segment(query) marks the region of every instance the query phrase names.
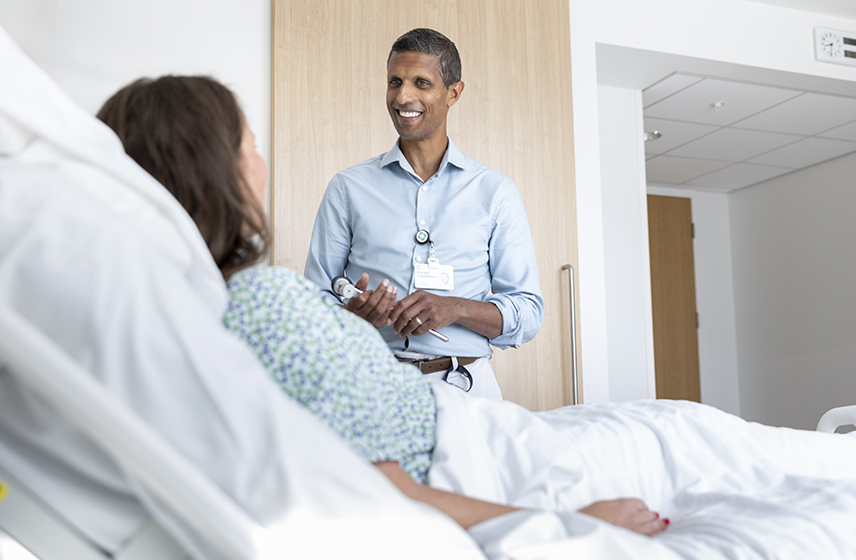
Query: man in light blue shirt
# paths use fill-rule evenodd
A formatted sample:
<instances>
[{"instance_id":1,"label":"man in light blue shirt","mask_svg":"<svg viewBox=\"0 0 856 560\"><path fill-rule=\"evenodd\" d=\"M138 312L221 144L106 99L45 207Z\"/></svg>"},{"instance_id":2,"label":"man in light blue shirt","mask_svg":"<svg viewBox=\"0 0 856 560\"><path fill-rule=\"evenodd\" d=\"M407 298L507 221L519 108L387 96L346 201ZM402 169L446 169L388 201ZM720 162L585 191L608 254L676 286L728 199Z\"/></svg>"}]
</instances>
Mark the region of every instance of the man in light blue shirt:
<instances>
[{"instance_id":1,"label":"man in light blue shirt","mask_svg":"<svg viewBox=\"0 0 856 560\"><path fill-rule=\"evenodd\" d=\"M532 339L541 327L544 307L529 227L520 195L510 179L462 155L446 135L447 110L458 101L465 85L460 79L460 59L453 43L437 31L416 28L395 41L388 60L388 110L400 138L389 152L344 170L331 179L317 215L304 274L328 292L331 301L341 302L330 288L333 279L344 274L360 280L355 284L362 292L348 300L345 307L375 325L401 361L412 362L425 374L441 377L475 394L502 399L490 362L491 345L501 348L516 347Z\"/></svg>"}]
</instances>

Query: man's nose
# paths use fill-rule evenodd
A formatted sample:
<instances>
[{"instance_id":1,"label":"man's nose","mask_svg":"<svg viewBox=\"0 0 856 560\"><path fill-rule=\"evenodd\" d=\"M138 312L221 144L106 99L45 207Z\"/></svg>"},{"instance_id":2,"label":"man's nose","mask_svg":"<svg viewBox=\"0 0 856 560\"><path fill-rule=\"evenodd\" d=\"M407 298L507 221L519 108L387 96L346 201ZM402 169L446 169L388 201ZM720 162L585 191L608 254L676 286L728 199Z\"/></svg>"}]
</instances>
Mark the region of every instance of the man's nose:
<instances>
[{"instance_id":1,"label":"man's nose","mask_svg":"<svg viewBox=\"0 0 856 560\"><path fill-rule=\"evenodd\" d=\"M396 100L400 104L405 104L410 102L415 99L414 95L415 91L414 87L410 84L404 82L399 89Z\"/></svg>"}]
</instances>

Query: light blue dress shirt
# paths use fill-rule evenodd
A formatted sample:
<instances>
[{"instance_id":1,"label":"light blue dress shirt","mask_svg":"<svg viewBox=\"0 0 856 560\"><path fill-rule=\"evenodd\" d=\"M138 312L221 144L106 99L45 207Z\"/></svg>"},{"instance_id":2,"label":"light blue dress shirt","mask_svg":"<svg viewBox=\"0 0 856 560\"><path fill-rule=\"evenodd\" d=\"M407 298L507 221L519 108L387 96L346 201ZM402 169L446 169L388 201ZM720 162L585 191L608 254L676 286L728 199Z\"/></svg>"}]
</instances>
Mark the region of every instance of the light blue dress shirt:
<instances>
[{"instance_id":1,"label":"light blue dress shirt","mask_svg":"<svg viewBox=\"0 0 856 560\"><path fill-rule=\"evenodd\" d=\"M542 325L544 309L531 234L520 195L512 181L499 173L464 156L450 141L436 175L425 182L415 173L396 143L391 151L341 171L330 181L317 214L305 269L305 276L317 284L331 301L341 301L331 290L331 279L344 273L355 283L364 272L370 275L369 289L373 289L386 277L398 290L397 300L417 290L414 284L414 265L428 263L430 245L416 243L415 234L422 229L429 231L439 264L454 266L454 290L424 290L443 296L453 296L494 303L502 314L502 334L492 340L455 323L438 329L450 339L444 342L428 334L408 337L407 346L387 325L378 330L392 349L446 356L491 356L490 344L500 348L517 347L533 338Z\"/></svg>"}]
</instances>

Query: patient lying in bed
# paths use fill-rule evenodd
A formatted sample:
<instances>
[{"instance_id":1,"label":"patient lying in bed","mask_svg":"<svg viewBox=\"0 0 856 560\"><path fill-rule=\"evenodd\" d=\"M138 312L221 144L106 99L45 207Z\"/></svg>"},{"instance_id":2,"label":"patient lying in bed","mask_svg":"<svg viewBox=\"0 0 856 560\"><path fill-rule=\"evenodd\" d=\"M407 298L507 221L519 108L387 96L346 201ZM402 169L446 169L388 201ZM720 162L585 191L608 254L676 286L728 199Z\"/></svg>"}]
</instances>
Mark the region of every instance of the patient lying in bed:
<instances>
[{"instance_id":1,"label":"patient lying in bed","mask_svg":"<svg viewBox=\"0 0 856 560\"><path fill-rule=\"evenodd\" d=\"M291 271L275 268L249 268L259 253L251 252L240 262L220 258L217 247L208 244L229 284L230 305L223 322L251 346L286 393L308 408L368 460L377 464L407 494L436 506L468 528L479 523L472 532L489 550L511 517L532 514L496 504L550 511L581 511L648 535L660 534L667 523L637 501L603 501L636 496L675 518L674 528L657 538L661 558L675 552L690 557L730 556L736 551L784 556L787 549L803 551L793 557L834 557L838 553L856 554L856 537L850 523L856 512L856 476L850 467L856 458L856 439L753 425L700 404L662 401L566 408L536 415L511 404L464 398L448 385L424 383L416 370L397 361L374 329L340 308L326 304L317 294L317 288ZM231 231L236 240L250 232L266 234L253 224L219 222L198 212L202 202L184 192L174 179L183 172L156 163L160 156L149 147L170 145L145 138L153 130L166 130L168 120L162 114L168 83L188 80L175 78L133 84L110 99L98 116L118 132L130 154L181 200L203 233ZM244 143L239 160L244 176L261 177L260 185L244 185L232 199L249 198L243 205L253 207L251 193L263 192L264 178L257 173L246 127L239 140L230 141L233 147ZM414 482L480 499L472 502L454 494L436 494ZM185 164L185 169L214 169L214 165ZM195 195L216 199L220 192L201 191ZM842 509L850 510L849 522L834 514ZM188 97L173 102L203 104ZM147 98L160 100L145 110ZM185 137L174 131L169 138Z\"/></svg>"},{"instance_id":2,"label":"patient lying in bed","mask_svg":"<svg viewBox=\"0 0 856 560\"><path fill-rule=\"evenodd\" d=\"M341 439L298 404L281 393L250 349L220 323L228 301L225 283L196 225L171 195L126 155L114 133L78 107L0 31L0 75L7 77L0 89L0 304L40 331L95 378L120 407L136 415L248 516L268 530L262 535L241 532L239 540L277 546L251 558L463 558L484 558L471 538L446 515L403 496L379 471L349 449ZM0 464L97 549L117 552L152 519L175 538L190 557L211 560L224 558L213 542L189 529L175 503L159 500L140 477L30 388L24 377L0 355Z\"/></svg>"},{"instance_id":3,"label":"patient lying in bed","mask_svg":"<svg viewBox=\"0 0 856 560\"><path fill-rule=\"evenodd\" d=\"M108 100L97 116L118 133L129 155L173 193L195 221L229 284L230 305L223 322L249 344L288 394L309 409L347 441L361 455L378 466L406 494L436 506L466 527L515 509L497 504L478 502L424 487L436 438L436 407L432 391L413 367L398 363L378 333L360 318L322 300L315 286L289 270L277 268L246 269L264 253L267 236L261 210L267 169L254 147L253 137L232 94L223 86L210 78L168 76L154 81L140 80L124 88ZM659 534L667 524L637 500L619 500L583 507L582 511L647 535ZM402 476L401 466L411 477Z\"/></svg>"},{"instance_id":4,"label":"patient lying in bed","mask_svg":"<svg viewBox=\"0 0 856 560\"><path fill-rule=\"evenodd\" d=\"M226 289L199 230L170 195L122 154L114 135L85 117L56 87L8 46L8 39L0 29L0 75L15 77L0 89L0 297L58 343L259 522L290 534L282 558L481 558L464 533L442 516L403 499L386 480L290 399L279 394L245 345L218 325L225 307ZM700 405L659 401L581 406L534 414L511 404L464 398L455 388L430 386L436 408L434 445L427 474L429 485L491 502L526 508L473 525L469 531L490 558L852 558L856 554L854 436L818 434L758 426ZM26 390L0 364L0 460L103 549L114 550L152 515L199 558L217 558L191 537L115 462ZM651 539L575 512L580 506L618 496L636 496L674 520L669 530Z\"/></svg>"}]
</instances>

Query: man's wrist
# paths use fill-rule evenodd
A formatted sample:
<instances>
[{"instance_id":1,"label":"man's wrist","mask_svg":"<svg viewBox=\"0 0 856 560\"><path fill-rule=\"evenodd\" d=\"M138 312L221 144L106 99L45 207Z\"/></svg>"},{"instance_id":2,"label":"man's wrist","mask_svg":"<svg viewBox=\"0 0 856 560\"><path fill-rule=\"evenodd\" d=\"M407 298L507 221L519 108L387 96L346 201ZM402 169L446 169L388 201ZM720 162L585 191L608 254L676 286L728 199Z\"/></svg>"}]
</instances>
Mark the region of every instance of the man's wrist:
<instances>
[{"instance_id":1,"label":"man's wrist","mask_svg":"<svg viewBox=\"0 0 856 560\"><path fill-rule=\"evenodd\" d=\"M463 301L458 303L459 307L459 324L490 339L498 337L502 335L503 322L502 315L498 307L491 302L486 302L461 298L457 298Z\"/></svg>"}]
</instances>

